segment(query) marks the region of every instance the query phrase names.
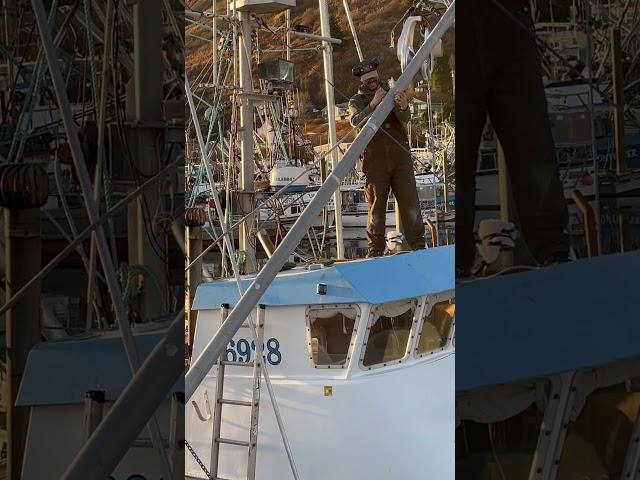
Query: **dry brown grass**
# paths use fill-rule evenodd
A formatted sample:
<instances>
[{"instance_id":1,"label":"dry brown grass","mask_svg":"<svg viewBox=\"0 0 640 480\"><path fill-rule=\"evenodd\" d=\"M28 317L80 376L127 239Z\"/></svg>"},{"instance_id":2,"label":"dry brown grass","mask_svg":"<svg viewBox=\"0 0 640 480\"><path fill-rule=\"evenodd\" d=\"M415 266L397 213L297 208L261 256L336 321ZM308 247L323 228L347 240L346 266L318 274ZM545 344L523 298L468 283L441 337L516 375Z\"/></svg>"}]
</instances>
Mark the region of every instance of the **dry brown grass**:
<instances>
[{"instance_id":1,"label":"dry brown grass","mask_svg":"<svg viewBox=\"0 0 640 480\"><path fill-rule=\"evenodd\" d=\"M398 61L389 47L391 30L401 17L408 7L408 0L349 0L349 4L363 52L366 57L376 56L381 60L380 73L383 78L398 77L400 70ZM336 104L347 101L350 93L357 87L358 79L352 76L351 67L359 60L344 11L342 0L329 0L329 11L342 34L343 45L335 46L333 60ZM318 52L295 52L291 57L295 65L296 85L315 108L322 108L325 104L322 54ZM194 78L211 60L211 46L191 37L188 41L188 52L186 65L190 78ZM320 34L320 24L317 0L298 0L297 7L291 11L291 25L301 24L310 27L313 33ZM259 42L262 48L282 47L284 42L283 34L274 35L268 32L259 32ZM285 13L281 13L262 16L271 28L285 27ZM211 8L211 0L191 0L186 2L193 10L206 10ZM445 52L449 55L453 55L454 33L452 29L444 39ZM293 47L318 46L307 40L293 36ZM319 133L318 129L324 128L312 122L307 124L308 131ZM217 8L220 13L226 11L226 4L224 0L218 0ZM339 131L345 134L349 129L348 122L339 125ZM284 58L284 55L268 54L264 58ZM191 26L192 32L197 33L197 27ZM400 26L396 30L396 38L400 33ZM203 35L201 29L199 35L207 37L210 33Z\"/></svg>"}]
</instances>

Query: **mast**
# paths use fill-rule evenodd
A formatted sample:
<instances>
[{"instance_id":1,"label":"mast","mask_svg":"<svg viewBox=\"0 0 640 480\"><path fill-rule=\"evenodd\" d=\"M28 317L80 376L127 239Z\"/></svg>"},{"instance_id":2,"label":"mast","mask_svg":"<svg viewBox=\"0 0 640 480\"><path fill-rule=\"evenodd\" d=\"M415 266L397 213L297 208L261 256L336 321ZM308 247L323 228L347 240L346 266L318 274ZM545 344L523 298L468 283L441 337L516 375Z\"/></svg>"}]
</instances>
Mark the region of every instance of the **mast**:
<instances>
[{"instance_id":1,"label":"mast","mask_svg":"<svg viewBox=\"0 0 640 480\"><path fill-rule=\"evenodd\" d=\"M251 38L252 32L250 16L250 12L244 10L239 12L239 17L241 24L241 34L238 39L239 61L239 86L242 93L240 104L240 125L241 171L239 182L239 196L241 212L246 213L253 211L254 200L253 184L254 178L254 152L253 133L254 129L253 114L253 104L248 94L253 94L251 70L251 55L252 43ZM256 271L255 258L255 245L252 239L252 232L255 216L250 214L240 225L239 250L245 254L244 269L245 273L252 273ZM215 188L213 183L211 188Z\"/></svg>"},{"instance_id":2,"label":"mast","mask_svg":"<svg viewBox=\"0 0 640 480\"><path fill-rule=\"evenodd\" d=\"M332 56L333 50L332 43L325 40L323 42L323 54L325 85L325 89L327 104L328 134L328 143L329 155L333 171L337 167L338 161L336 152L333 148L337 142L337 138L335 114L334 83ZM342 218L342 206L340 189L338 188L333 195L334 203L335 220L337 259L344 259L344 248ZM319 6L321 25L321 36L331 38L327 0L319 0Z\"/></svg>"}]
</instances>

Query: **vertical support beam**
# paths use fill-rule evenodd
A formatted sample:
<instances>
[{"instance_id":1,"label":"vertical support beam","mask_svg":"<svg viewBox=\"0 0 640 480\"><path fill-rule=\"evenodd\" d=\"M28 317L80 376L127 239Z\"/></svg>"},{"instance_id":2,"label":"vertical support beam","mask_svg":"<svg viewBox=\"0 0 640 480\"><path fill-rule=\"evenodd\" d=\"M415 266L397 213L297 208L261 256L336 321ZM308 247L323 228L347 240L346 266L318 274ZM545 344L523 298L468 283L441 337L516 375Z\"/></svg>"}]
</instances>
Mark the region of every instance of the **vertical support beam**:
<instances>
[{"instance_id":1,"label":"vertical support beam","mask_svg":"<svg viewBox=\"0 0 640 480\"><path fill-rule=\"evenodd\" d=\"M10 37L10 20L11 13L17 4L17 0L3 0L3 4L4 38L5 44L8 48L13 43ZM13 70L13 63L10 58L7 62L7 85L4 87L8 92L12 84L14 75ZM3 103L2 107L2 121L5 122L9 120L7 116L8 114L8 108L12 98L8 95L2 98Z\"/></svg>"},{"instance_id":2,"label":"vertical support beam","mask_svg":"<svg viewBox=\"0 0 640 480\"><path fill-rule=\"evenodd\" d=\"M497 142L498 170L499 203L500 201L500 221L507 222L511 221L510 198L510 187L506 161L504 151L498 139Z\"/></svg>"},{"instance_id":3,"label":"vertical support beam","mask_svg":"<svg viewBox=\"0 0 640 480\"><path fill-rule=\"evenodd\" d=\"M253 185L254 179L254 153L253 132L254 128L253 115L253 102L245 95L240 101L241 162L241 174L239 184L239 192L241 208L243 213L252 212L254 204L254 189ZM253 92L251 72L251 58L252 46L251 37L252 31L250 13L244 11L239 13L242 34L238 37L238 45L240 65L240 87L243 93L248 94ZM239 249L245 253L244 272L249 273L255 272L255 247L252 236L252 230L256 215L250 215L240 224Z\"/></svg>"},{"instance_id":4,"label":"vertical support beam","mask_svg":"<svg viewBox=\"0 0 640 480\"><path fill-rule=\"evenodd\" d=\"M574 190L572 196L576 205L582 213L586 244L588 257L591 257L599 255L599 250L596 231L596 222L593 209L588 201L579 190Z\"/></svg>"},{"instance_id":5,"label":"vertical support beam","mask_svg":"<svg viewBox=\"0 0 640 480\"><path fill-rule=\"evenodd\" d=\"M188 343L189 349L192 349L197 319L197 312L190 309L198 286L202 281L202 259L198 259L187 272L186 278L187 284L185 289L187 297L185 307L185 314L187 315L188 337ZM196 226L194 227L188 227L186 236L187 246L186 265L188 265L202 253L203 245L202 227Z\"/></svg>"},{"instance_id":6,"label":"vertical support beam","mask_svg":"<svg viewBox=\"0 0 640 480\"><path fill-rule=\"evenodd\" d=\"M184 472L184 451L185 429L185 419L184 410L185 400L183 392L174 392L172 396L171 401L169 443L169 453L173 471L176 472L176 478L179 472Z\"/></svg>"},{"instance_id":7,"label":"vertical support beam","mask_svg":"<svg viewBox=\"0 0 640 480\"><path fill-rule=\"evenodd\" d=\"M625 134L624 111L623 69L622 68L621 37L620 28L611 28L611 35L612 67L613 91L613 99L615 108L614 123L614 135L616 158L616 174L619 175L625 170L625 151L624 138Z\"/></svg>"},{"instance_id":8,"label":"vertical support beam","mask_svg":"<svg viewBox=\"0 0 640 480\"><path fill-rule=\"evenodd\" d=\"M626 454L623 469L620 478L626 480L640 480L640 412L638 412L635 420L633 429Z\"/></svg>"},{"instance_id":9,"label":"vertical support beam","mask_svg":"<svg viewBox=\"0 0 640 480\"><path fill-rule=\"evenodd\" d=\"M92 390L87 392L86 391L84 402L84 433L83 431L84 443L88 440L101 422L103 417L103 410L105 398L105 392L98 390Z\"/></svg>"},{"instance_id":10,"label":"vertical support beam","mask_svg":"<svg viewBox=\"0 0 640 480\"><path fill-rule=\"evenodd\" d=\"M156 175L162 166L158 151L158 137L163 120L162 104L163 100L162 19L162 6L155 0L138 0L133 7L134 35L135 120L136 124L132 153L136 166L144 176ZM145 200L149 208L151 218L156 207L164 199L157 185L138 199L135 220L130 223L136 226L135 230L129 232L133 240L130 244L130 262L144 265L159 284L162 291L167 291L167 284L165 259L159 257L156 251L165 248L166 240L155 227L152 220L151 225L145 225L145 217L142 213ZM159 300L151 278L141 278L142 288L140 311L142 318L149 318L159 316L167 311L165 302Z\"/></svg>"},{"instance_id":11,"label":"vertical support beam","mask_svg":"<svg viewBox=\"0 0 640 480\"><path fill-rule=\"evenodd\" d=\"M212 54L212 83L217 86L218 70L218 48L217 25L216 4L216 0L212 0L212 27L213 31Z\"/></svg>"},{"instance_id":12,"label":"vertical support beam","mask_svg":"<svg viewBox=\"0 0 640 480\"><path fill-rule=\"evenodd\" d=\"M332 169L335 170L338 162L336 149L332 149L337 143L337 136L335 114L334 83L333 66L333 48L331 43L327 41L323 41L323 54L325 85L325 89L327 104L328 132L328 149L330 149L329 158L331 159ZM337 252L337 259L344 259L344 249L342 219L341 215L342 209L341 194L339 186L333 195L335 212L335 221ZM321 35L326 38L331 38L327 0L319 0L319 6L321 26Z\"/></svg>"},{"instance_id":13,"label":"vertical support beam","mask_svg":"<svg viewBox=\"0 0 640 480\"><path fill-rule=\"evenodd\" d=\"M106 114L107 104L107 90L110 83L110 77L109 72L111 67L112 33L115 18L114 11L114 0L107 0L106 14L103 45L100 93L98 109L98 126L97 159L94 180L94 199L99 205L102 183L103 168L105 153ZM89 331L93 328L93 309L95 277L97 257L96 244L96 236L94 232L91 237L88 278L87 297L86 329Z\"/></svg>"},{"instance_id":14,"label":"vertical support beam","mask_svg":"<svg viewBox=\"0 0 640 480\"><path fill-rule=\"evenodd\" d=\"M29 422L30 407L18 407L14 405L25 368L28 355L32 347L41 340L40 329L40 281L32 286L24 297L6 313L7 373L9 384L10 399L7 403L8 459L7 479L18 480L21 476L21 472ZM19 209L5 209L5 265L6 271L5 290L8 299L38 273L41 267L41 229L39 208L31 208Z\"/></svg>"},{"instance_id":15,"label":"vertical support beam","mask_svg":"<svg viewBox=\"0 0 640 480\"><path fill-rule=\"evenodd\" d=\"M291 35L290 28L291 30L290 19L290 15L291 11L292 10L288 9L285 11L286 31L286 60L289 61L291 60Z\"/></svg>"},{"instance_id":16,"label":"vertical support beam","mask_svg":"<svg viewBox=\"0 0 640 480\"><path fill-rule=\"evenodd\" d=\"M162 55L162 7L156 0L137 0L133 5L134 33L134 64L135 86L135 103L136 121L143 124L152 124L162 119L163 82L161 81L163 72Z\"/></svg>"},{"instance_id":17,"label":"vertical support beam","mask_svg":"<svg viewBox=\"0 0 640 480\"><path fill-rule=\"evenodd\" d=\"M621 253L622 253L628 250L627 245L627 235L628 225L626 217L623 213L618 213L618 225L619 247Z\"/></svg>"},{"instance_id":18,"label":"vertical support beam","mask_svg":"<svg viewBox=\"0 0 640 480\"><path fill-rule=\"evenodd\" d=\"M444 212L447 213L449 212L449 185L448 178L449 174L448 165L448 158L445 150L443 153L443 186L444 184L443 192Z\"/></svg>"},{"instance_id":19,"label":"vertical support beam","mask_svg":"<svg viewBox=\"0 0 640 480\"><path fill-rule=\"evenodd\" d=\"M585 32L587 40L587 78L589 86L588 95L588 104L590 116L591 136L591 148L593 159L593 169L595 202L595 217L596 239L598 251L602 251L601 238L601 213L599 162L598 164L597 148L595 136L595 119L594 96L593 94L594 90L593 47L592 24L593 18L591 8L591 0L583 0L585 23Z\"/></svg>"}]
</instances>

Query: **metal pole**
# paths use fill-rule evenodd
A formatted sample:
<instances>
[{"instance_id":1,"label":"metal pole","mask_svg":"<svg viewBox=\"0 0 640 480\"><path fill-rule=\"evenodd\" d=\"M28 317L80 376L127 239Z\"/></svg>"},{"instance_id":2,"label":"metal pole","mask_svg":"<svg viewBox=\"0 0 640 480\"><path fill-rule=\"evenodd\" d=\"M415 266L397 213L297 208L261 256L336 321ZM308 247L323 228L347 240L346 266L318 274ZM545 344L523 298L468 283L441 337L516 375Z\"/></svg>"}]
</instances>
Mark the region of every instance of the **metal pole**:
<instances>
[{"instance_id":1,"label":"metal pole","mask_svg":"<svg viewBox=\"0 0 640 480\"><path fill-rule=\"evenodd\" d=\"M444 210L445 214L449 212L449 194L448 171L448 159L446 149L443 153L443 180L444 188L443 192Z\"/></svg>"},{"instance_id":2,"label":"metal pole","mask_svg":"<svg viewBox=\"0 0 640 480\"><path fill-rule=\"evenodd\" d=\"M596 239L598 247L598 252L602 251L601 238L600 192L599 177L599 168L595 135L594 104L593 92L595 88L593 82L593 44L591 23L592 19L590 0L584 0L585 16L585 33L587 37L587 55L588 81L589 85L588 96L591 130L591 143L593 159L595 206Z\"/></svg>"},{"instance_id":3,"label":"metal pole","mask_svg":"<svg viewBox=\"0 0 640 480\"><path fill-rule=\"evenodd\" d=\"M367 145L393 108L395 93L407 87L419 70L436 43L454 22L455 14L455 0L454 0L401 76L361 130L343 158L292 227L271 258L256 276L250 287L246 290L226 321L219 329L200 355L192 364L185 378L185 386L186 400L190 399L197 388L211 369L229 341L237 331L263 295L264 291L275 277L306 232L308 227L340 184L342 179L348 174Z\"/></svg>"},{"instance_id":4,"label":"metal pole","mask_svg":"<svg viewBox=\"0 0 640 480\"><path fill-rule=\"evenodd\" d=\"M239 181L239 192L241 212L249 212L253 210L254 189L253 185L254 177L253 108L252 100L246 96L240 99L241 162L241 175ZM250 12L242 11L239 15L242 33L238 40L238 44L240 64L240 87L243 94L253 93L251 71L251 29ZM240 226L239 243L239 250L245 252L246 258L243 270L247 273L255 272L255 246L252 241L252 229L254 221L254 215L250 215Z\"/></svg>"},{"instance_id":5,"label":"metal pole","mask_svg":"<svg viewBox=\"0 0 640 480\"><path fill-rule=\"evenodd\" d=\"M181 376L184 367L182 356L183 351L184 309L174 319L161 340L154 348L88 441L62 476L63 480L103 480L109 477L131 445L139 435L143 425L149 421L161 402L166 399L169 391Z\"/></svg>"},{"instance_id":6,"label":"metal pole","mask_svg":"<svg viewBox=\"0 0 640 480\"><path fill-rule=\"evenodd\" d=\"M640 412L637 413L634 424L625 458L621 477L620 478L632 480L640 480Z\"/></svg>"},{"instance_id":7,"label":"metal pole","mask_svg":"<svg viewBox=\"0 0 640 480\"><path fill-rule=\"evenodd\" d=\"M343 40L339 39L333 38L329 36L323 36L325 35L320 36L294 30L291 30L290 33L297 36L308 39L317 41L330 43L335 44L341 44Z\"/></svg>"},{"instance_id":8,"label":"metal pole","mask_svg":"<svg viewBox=\"0 0 640 480\"><path fill-rule=\"evenodd\" d=\"M612 65L613 93L613 98L615 109L614 121L616 161L616 174L619 175L625 170L625 145L624 138L625 134L624 113L623 71L622 66L621 41L620 29L614 27L611 31Z\"/></svg>"},{"instance_id":9,"label":"metal pole","mask_svg":"<svg viewBox=\"0 0 640 480\"><path fill-rule=\"evenodd\" d=\"M86 442L96 429L102 420L104 407L105 396L105 392L100 390L93 390L86 392L84 400L84 421L83 440Z\"/></svg>"},{"instance_id":10,"label":"metal pole","mask_svg":"<svg viewBox=\"0 0 640 480\"><path fill-rule=\"evenodd\" d=\"M185 315L188 319L187 323L188 327L188 345L190 350L192 348L197 318L197 311L190 309L198 286L202 281L202 259L194 262L192 267L187 271L186 280L187 285L185 289L187 297L185 305ZM187 252L186 259L187 265L202 252L203 241L202 230L202 226L189 226L186 237L187 247Z\"/></svg>"},{"instance_id":11,"label":"metal pole","mask_svg":"<svg viewBox=\"0 0 640 480\"><path fill-rule=\"evenodd\" d=\"M290 28L291 30L290 21L290 9L287 9L285 13L286 27L286 57L287 61L290 61L291 57L291 33Z\"/></svg>"},{"instance_id":12,"label":"metal pole","mask_svg":"<svg viewBox=\"0 0 640 480\"><path fill-rule=\"evenodd\" d=\"M499 139L497 139L498 181L500 212L500 219L504 222L509 222L511 218L511 213L509 208L510 192L510 186L505 155Z\"/></svg>"},{"instance_id":13,"label":"metal pole","mask_svg":"<svg viewBox=\"0 0 640 480\"><path fill-rule=\"evenodd\" d=\"M102 184L101 180L105 149L104 146L107 92L109 73L111 66L110 60L112 40L112 30L114 22L113 0L107 0L106 19L104 38L104 48L102 62L102 79L100 95L100 102L98 116L98 126L97 159L94 181L94 200L98 203ZM93 299L94 293L93 289L95 280L96 264L96 237L94 233L91 239L89 262L89 266L87 296L87 311L86 326L87 330L91 330L93 323L92 319L93 315Z\"/></svg>"},{"instance_id":14,"label":"metal pole","mask_svg":"<svg viewBox=\"0 0 640 480\"><path fill-rule=\"evenodd\" d=\"M156 0L139 0L133 5L134 47L135 118L136 123L132 152L138 168L145 176L154 175L159 170L160 162L158 151L158 134L163 131L158 127L164 122L162 108L164 92L163 83L162 31L163 25L162 9ZM153 221L145 226L144 207L146 202L150 210L155 210L164 199L159 187L147 191L139 200L135 217L135 230L129 234L134 240L135 253L131 258L131 263L143 264L163 292L168 291L166 268L166 253L163 259L154 251L154 244L164 249L167 239L161 229L157 228ZM168 311L167 300L158 298L156 291L151 288L153 282L151 278L140 276L140 281L143 287L140 301L141 317L148 318L159 316Z\"/></svg>"},{"instance_id":15,"label":"metal pole","mask_svg":"<svg viewBox=\"0 0 640 480\"><path fill-rule=\"evenodd\" d=\"M89 220L93 224L98 221L98 209L93 197L93 193L89 176L84 158L66 89L66 85L61 74L45 12L43 0L32 0L32 6L41 36L42 48L45 52L50 74L71 152L74 165L81 188ZM131 371L134 372L139 368L140 362L129 324L128 317L120 289L116 273L110 254L104 229L101 225L97 230L97 246L107 285L113 304L123 343ZM164 474L168 478L172 478L169 463L161 441L160 431L156 418L152 417L149 427L154 446L160 458Z\"/></svg>"},{"instance_id":16,"label":"metal pole","mask_svg":"<svg viewBox=\"0 0 640 480\"><path fill-rule=\"evenodd\" d=\"M597 241L596 224L594 216L594 212L589 202L579 190L574 190L572 193L572 197L576 205L582 214L585 234L585 241L587 249L587 256L590 257L599 255L599 247Z\"/></svg>"},{"instance_id":17,"label":"metal pole","mask_svg":"<svg viewBox=\"0 0 640 480\"><path fill-rule=\"evenodd\" d=\"M216 0L212 0L212 26L213 32L212 65L212 83L217 86L217 75L218 77L217 68L218 55L217 48L218 50L217 31L217 25L216 4Z\"/></svg>"},{"instance_id":18,"label":"metal pole","mask_svg":"<svg viewBox=\"0 0 640 480\"><path fill-rule=\"evenodd\" d=\"M30 408L25 406L17 407L15 402L25 368L29 352L41 340L40 319L40 281L28 289L28 294L18 303L6 313L7 373L9 388L9 400L7 404L7 476L8 480L18 480L21 474L30 416ZM5 213L5 291L8 298L17 290L24 286L40 268L41 260L40 208L6 208Z\"/></svg>"},{"instance_id":19,"label":"metal pole","mask_svg":"<svg viewBox=\"0 0 640 480\"><path fill-rule=\"evenodd\" d=\"M335 114L334 83L332 48L332 43L324 41L323 44L323 54L325 85L325 91L327 103L328 133L328 142L329 156L333 170L335 170L338 163L337 152L331 148L337 144L337 136ZM342 205L340 188L335 191L333 198L334 202L337 259L344 259L344 248L342 218ZM331 37L327 0L319 0L319 5L321 28L321 32L324 37Z\"/></svg>"},{"instance_id":20,"label":"metal pole","mask_svg":"<svg viewBox=\"0 0 640 480\"><path fill-rule=\"evenodd\" d=\"M357 35L348 3L348 0L343 0L343 3L347 18L352 34L358 55L360 62L364 59L363 55Z\"/></svg>"}]
</instances>

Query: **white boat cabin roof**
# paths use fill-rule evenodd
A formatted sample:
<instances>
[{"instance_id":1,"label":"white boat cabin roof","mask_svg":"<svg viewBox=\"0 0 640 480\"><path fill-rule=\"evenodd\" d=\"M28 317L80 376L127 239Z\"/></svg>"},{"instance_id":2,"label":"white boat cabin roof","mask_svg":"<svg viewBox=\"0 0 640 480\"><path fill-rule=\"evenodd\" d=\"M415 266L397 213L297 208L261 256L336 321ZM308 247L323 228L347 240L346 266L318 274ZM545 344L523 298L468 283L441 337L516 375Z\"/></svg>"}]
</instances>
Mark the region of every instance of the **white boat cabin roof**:
<instances>
[{"instance_id":1,"label":"white boat cabin roof","mask_svg":"<svg viewBox=\"0 0 640 480\"><path fill-rule=\"evenodd\" d=\"M326 267L318 265L297 268L280 273L266 290L259 303L268 306L319 305L326 304L361 303L378 304L453 290L455 281L454 268L455 246L445 246L389 256L336 263ZM197 290L192 309L197 310L209 310L218 309L224 304L235 305L240 297L235 279L230 279L201 284ZM245 290L252 283L254 276L246 276L241 279ZM326 284L326 294L318 293L318 284Z\"/></svg>"}]
</instances>

